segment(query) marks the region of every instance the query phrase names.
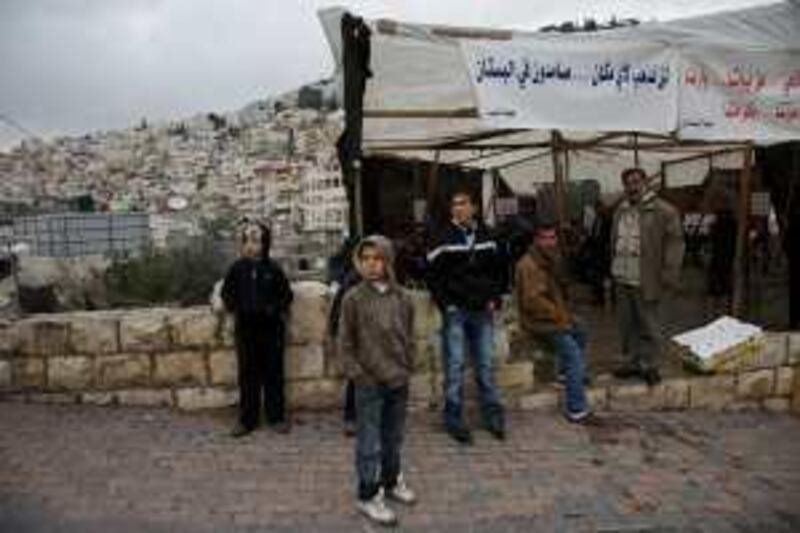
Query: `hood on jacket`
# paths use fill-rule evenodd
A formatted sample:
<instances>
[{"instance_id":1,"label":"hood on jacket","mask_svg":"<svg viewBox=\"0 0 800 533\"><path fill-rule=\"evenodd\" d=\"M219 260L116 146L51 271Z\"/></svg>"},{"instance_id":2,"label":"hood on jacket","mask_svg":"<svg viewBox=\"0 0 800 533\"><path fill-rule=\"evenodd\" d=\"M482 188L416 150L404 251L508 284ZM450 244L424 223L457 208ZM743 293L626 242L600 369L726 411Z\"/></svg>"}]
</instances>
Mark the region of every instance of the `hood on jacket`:
<instances>
[{"instance_id":1,"label":"hood on jacket","mask_svg":"<svg viewBox=\"0 0 800 533\"><path fill-rule=\"evenodd\" d=\"M369 245L375 247L384 258L387 280L392 285L396 285L396 277L394 269L394 250L391 241L387 238L381 235L369 235L362 239L354 249L352 259L354 267L362 279L366 279L362 267L360 259L361 252L365 246Z\"/></svg>"}]
</instances>

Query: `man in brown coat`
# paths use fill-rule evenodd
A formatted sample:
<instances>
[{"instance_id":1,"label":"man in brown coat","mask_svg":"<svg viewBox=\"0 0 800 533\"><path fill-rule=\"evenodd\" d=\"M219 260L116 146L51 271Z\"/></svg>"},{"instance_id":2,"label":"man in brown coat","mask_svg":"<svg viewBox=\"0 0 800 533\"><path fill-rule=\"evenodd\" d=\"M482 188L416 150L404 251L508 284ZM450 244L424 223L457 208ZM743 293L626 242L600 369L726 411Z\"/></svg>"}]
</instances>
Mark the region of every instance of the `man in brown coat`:
<instances>
[{"instance_id":1,"label":"man in brown coat","mask_svg":"<svg viewBox=\"0 0 800 533\"><path fill-rule=\"evenodd\" d=\"M661 381L657 365L659 349L659 329L657 317L658 305L666 289L678 288L684 249L684 239L680 215L674 207L646 189L647 181L644 171L639 168L628 168L621 174L626 197L615 212L612 228L612 259L611 270L616 289L616 307L622 339L622 350L626 363L614 373L619 378L640 377L651 386Z\"/></svg>"},{"instance_id":2,"label":"man in brown coat","mask_svg":"<svg viewBox=\"0 0 800 533\"><path fill-rule=\"evenodd\" d=\"M519 322L523 332L548 344L557 355L559 371L563 374L566 394L565 415L569 421L578 423L586 421L590 414L584 388L585 370L584 362L585 336L568 310L566 299L566 285L558 267L558 245L556 229L553 225L541 224L535 229L533 243L526 254L518 261L515 272L514 297L517 305Z\"/></svg>"}]
</instances>

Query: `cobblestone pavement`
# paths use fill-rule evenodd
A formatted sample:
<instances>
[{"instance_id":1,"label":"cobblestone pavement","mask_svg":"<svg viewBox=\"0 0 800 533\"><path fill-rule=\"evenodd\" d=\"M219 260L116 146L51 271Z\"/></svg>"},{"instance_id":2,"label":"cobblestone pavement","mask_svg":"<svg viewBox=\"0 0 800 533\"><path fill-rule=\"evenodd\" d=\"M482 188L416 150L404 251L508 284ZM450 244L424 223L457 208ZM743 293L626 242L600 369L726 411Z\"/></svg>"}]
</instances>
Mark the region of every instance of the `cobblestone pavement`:
<instances>
[{"instance_id":1,"label":"cobblestone pavement","mask_svg":"<svg viewBox=\"0 0 800 533\"><path fill-rule=\"evenodd\" d=\"M575 427L548 413L512 413L509 417L510 438L501 443L478 431L474 447L464 448L451 443L440 431L436 413L423 412L412 415L405 457L407 477L422 499L414 509L401 509L401 531L483 531L706 532L800 532L800 420L787 415L756 413L723 414L701 413L606 414L600 427ZM352 441L343 437L335 414L304 414L297 417L292 433L286 437L263 429L237 442L226 435L230 414L182 414L159 410L13 404L0 404L0 532L16 532L365 531L377 531L353 510Z\"/></svg>"}]
</instances>

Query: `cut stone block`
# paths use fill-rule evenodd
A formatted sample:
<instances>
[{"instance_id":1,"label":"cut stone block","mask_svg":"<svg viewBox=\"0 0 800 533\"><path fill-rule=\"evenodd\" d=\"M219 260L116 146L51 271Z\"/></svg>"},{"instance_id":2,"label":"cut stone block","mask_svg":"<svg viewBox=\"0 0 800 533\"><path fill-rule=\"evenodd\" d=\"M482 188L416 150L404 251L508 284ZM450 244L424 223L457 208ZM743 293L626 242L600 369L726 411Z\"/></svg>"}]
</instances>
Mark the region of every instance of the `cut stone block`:
<instances>
[{"instance_id":1,"label":"cut stone block","mask_svg":"<svg viewBox=\"0 0 800 533\"><path fill-rule=\"evenodd\" d=\"M519 398L517 403L520 409L536 411L541 410L556 410L559 404L558 394L554 392L544 392L538 393L524 395Z\"/></svg>"},{"instance_id":2,"label":"cut stone block","mask_svg":"<svg viewBox=\"0 0 800 533\"><path fill-rule=\"evenodd\" d=\"M720 376L700 377L691 380L690 387L690 394L691 408L718 410L724 409L726 405L732 403L735 399L736 387L733 375L718 375Z\"/></svg>"},{"instance_id":3,"label":"cut stone block","mask_svg":"<svg viewBox=\"0 0 800 533\"><path fill-rule=\"evenodd\" d=\"M759 400L767 398L773 395L775 380L775 373L774 369L761 369L739 374L736 390L736 396L742 399Z\"/></svg>"},{"instance_id":4,"label":"cut stone block","mask_svg":"<svg viewBox=\"0 0 800 533\"><path fill-rule=\"evenodd\" d=\"M44 387L46 380L45 364L44 359L27 357L23 358L17 358L11 361L12 373L12 382L15 387L22 388L37 388Z\"/></svg>"},{"instance_id":5,"label":"cut stone block","mask_svg":"<svg viewBox=\"0 0 800 533\"><path fill-rule=\"evenodd\" d=\"M95 366L98 386L102 388L120 388L143 387L148 386L150 379L150 356L146 354L131 354L129 355L121 355L98 357L95 362Z\"/></svg>"},{"instance_id":6,"label":"cut stone block","mask_svg":"<svg viewBox=\"0 0 800 533\"><path fill-rule=\"evenodd\" d=\"M170 390L161 390L135 389L133 390L123 390L115 392L119 404L123 405L140 406L167 407L173 405L172 394Z\"/></svg>"},{"instance_id":7,"label":"cut stone block","mask_svg":"<svg viewBox=\"0 0 800 533\"><path fill-rule=\"evenodd\" d=\"M644 384L623 384L609 387L609 409L613 411L633 411L656 410L662 408L662 395L657 387L649 387Z\"/></svg>"},{"instance_id":8,"label":"cut stone block","mask_svg":"<svg viewBox=\"0 0 800 533\"><path fill-rule=\"evenodd\" d=\"M48 357L52 356L67 355L69 347L69 322L63 319L37 318L22 320L17 324L18 344L18 349L21 354Z\"/></svg>"},{"instance_id":9,"label":"cut stone block","mask_svg":"<svg viewBox=\"0 0 800 533\"><path fill-rule=\"evenodd\" d=\"M157 384L170 386L185 385L206 385L206 370L205 353L197 351L186 351L164 354L159 354L155 356L155 365L154 380Z\"/></svg>"},{"instance_id":10,"label":"cut stone block","mask_svg":"<svg viewBox=\"0 0 800 533\"><path fill-rule=\"evenodd\" d=\"M4 321L0 321L0 355L5 356L9 356L13 354L18 350L19 338L17 327L15 323Z\"/></svg>"},{"instance_id":11,"label":"cut stone block","mask_svg":"<svg viewBox=\"0 0 800 533\"><path fill-rule=\"evenodd\" d=\"M104 406L112 405L116 403L116 398L113 392L87 392L80 395L81 404Z\"/></svg>"},{"instance_id":12,"label":"cut stone block","mask_svg":"<svg viewBox=\"0 0 800 533\"><path fill-rule=\"evenodd\" d=\"M222 349L209 353L209 365L211 376L211 384L216 385L226 385L233 386L238 383L237 370L237 364L236 353L231 350Z\"/></svg>"},{"instance_id":13,"label":"cut stone block","mask_svg":"<svg viewBox=\"0 0 800 533\"><path fill-rule=\"evenodd\" d=\"M658 387L661 395L661 408L669 410L681 410L689 408L689 396L690 382L686 379L671 379L663 381Z\"/></svg>"},{"instance_id":14,"label":"cut stone block","mask_svg":"<svg viewBox=\"0 0 800 533\"><path fill-rule=\"evenodd\" d=\"M322 344L309 344L303 345L289 346L285 354L285 360L286 376L287 380L323 378L325 371L325 364L323 348Z\"/></svg>"},{"instance_id":15,"label":"cut stone block","mask_svg":"<svg viewBox=\"0 0 800 533\"><path fill-rule=\"evenodd\" d=\"M170 328L172 341L175 347L182 348L210 347L218 344L217 332L219 327L217 316L205 307L177 311L169 316L167 320Z\"/></svg>"},{"instance_id":16,"label":"cut stone block","mask_svg":"<svg viewBox=\"0 0 800 533\"><path fill-rule=\"evenodd\" d=\"M219 388L185 388L176 391L177 405L178 409L187 410L210 409L217 408L228 407L236 404L238 400L238 395L235 391Z\"/></svg>"},{"instance_id":17,"label":"cut stone block","mask_svg":"<svg viewBox=\"0 0 800 533\"><path fill-rule=\"evenodd\" d=\"M314 410L336 408L340 408L343 396L344 386L343 382L339 380L325 379L318 379L314 380L302 380L290 382L286 384L286 392L288 402L292 409L301 409Z\"/></svg>"},{"instance_id":18,"label":"cut stone block","mask_svg":"<svg viewBox=\"0 0 800 533\"><path fill-rule=\"evenodd\" d=\"M791 408L791 403L790 399L786 398L771 398L764 400L763 405L764 409L771 412L788 412Z\"/></svg>"},{"instance_id":19,"label":"cut stone block","mask_svg":"<svg viewBox=\"0 0 800 533\"><path fill-rule=\"evenodd\" d=\"M784 366L775 369L775 395L781 397L790 397L792 393L793 384L797 371L796 367Z\"/></svg>"},{"instance_id":20,"label":"cut stone block","mask_svg":"<svg viewBox=\"0 0 800 533\"><path fill-rule=\"evenodd\" d=\"M763 350L759 358L758 366L765 368L772 368L786 364L788 357L788 338L787 334L783 333L768 332L765 336L765 341Z\"/></svg>"},{"instance_id":21,"label":"cut stone block","mask_svg":"<svg viewBox=\"0 0 800 533\"><path fill-rule=\"evenodd\" d=\"M78 390L87 388L91 385L93 378L93 367L91 358L84 356L72 356L70 357L51 357L48 362L48 387L54 389L63 389Z\"/></svg>"},{"instance_id":22,"label":"cut stone block","mask_svg":"<svg viewBox=\"0 0 800 533\"><path fill-rule=\"evenodd\" d=\"M110 354L119 353L119 323L118 314L95 313L92 317L87 314L76 317L70 323L70 344L72 353L88 355Z\"/></svg>"},{"instance_id":23,"label":"cut stone block","mask_svg":"<svg viewBox=\"0 0 800 533\"><path fill-rule=\"evenodd\" d=\"M169 311L161 309L131 312L123 315L120 320L120 350L125 353L166 351L169 347L169 330L166 319Z\"/></svg>"},{"instance_id":24,"label":"cut stone block","mask_svg":"<svg viewBox=\"0 0 800 533\"><path fill-rule=\"evenodd\" d=\"M11 365L10 361L4 360L0 360L0 388L7 388L11 386L12 382L12 378Z\"/></svg>"},{"instance_id":25,"label":"cut stone block","mask_svg":"<svg viewBox=\"0 0 800 533\"><path fill-rule=\"evenodd\" d=\"M328 293L327 288L324 284L317 282L299 282L293 284L294 298L291 308L288 332L289 344L322 344L327 330L328 302Z\"/></svg>"}]
</instances>

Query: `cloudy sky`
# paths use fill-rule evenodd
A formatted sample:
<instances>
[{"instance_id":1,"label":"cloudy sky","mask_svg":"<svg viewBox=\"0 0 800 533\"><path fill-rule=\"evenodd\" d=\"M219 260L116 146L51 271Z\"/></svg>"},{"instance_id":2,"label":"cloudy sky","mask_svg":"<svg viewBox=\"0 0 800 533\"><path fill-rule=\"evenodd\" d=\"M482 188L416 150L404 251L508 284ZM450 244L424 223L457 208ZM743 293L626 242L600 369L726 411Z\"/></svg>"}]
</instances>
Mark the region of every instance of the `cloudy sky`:
<instances>
[{"instance_id":1,"label":"cloudy sky","mask_svg":"<svg viewBox=\"0 0 800 533\"><path fill-rule=\"evenodd\" d=\"M611 16L666 20L726 9L769 3L775 0L332 0L0 0L0 148L8 148L23 137L20 128L42 137L77 134L92 130L129 127L144 117L151 121L169 120L201 112L234 110L254 100L285 91L331 74L332 60L315 12L322 6L342 4L362 16L459 25L485 25L536 29L547 24L592 17L605 20Z\"/></svg>"}]
</instances>

